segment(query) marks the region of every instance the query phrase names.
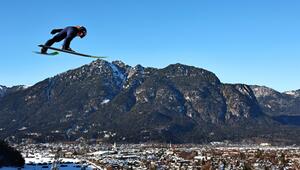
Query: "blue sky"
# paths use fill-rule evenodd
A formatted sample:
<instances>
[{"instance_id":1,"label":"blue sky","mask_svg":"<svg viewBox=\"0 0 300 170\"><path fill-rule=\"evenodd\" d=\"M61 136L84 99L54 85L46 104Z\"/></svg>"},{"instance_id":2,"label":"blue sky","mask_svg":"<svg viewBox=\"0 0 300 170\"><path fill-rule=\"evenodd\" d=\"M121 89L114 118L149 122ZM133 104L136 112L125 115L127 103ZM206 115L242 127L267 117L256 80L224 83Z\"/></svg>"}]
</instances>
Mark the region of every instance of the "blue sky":
<instances>
[{"instance_id":1,"label":"blue sky","mask_svg":"<svg viewBox=\"0 0 300 170\"><path fill-rule=\"evenodd\" d=\"M121 60L129 65L141 64L147 66L162 68L170 64L179 63L196 66L212 71L225 83L240 83L265 85L280 91L300 89L300 80L299 75L300 71L300 0L294 0L161 0L63 0L40 1L36 0L2 0L0 8L1 33L0 50L0 84L8 86L23 84L32 85L46 78L91 62L91 59L62 54L54 57L37 55L31 52L39 50L36 45L43 43L52 36L48 33L54 28L61 28L71 25L85 25L89 31L85 39L75 38L70 46L79 52L97 55L110 56L108 61ZM60 47L61 42L53 46Z\"/></svg>"}]
</instances>

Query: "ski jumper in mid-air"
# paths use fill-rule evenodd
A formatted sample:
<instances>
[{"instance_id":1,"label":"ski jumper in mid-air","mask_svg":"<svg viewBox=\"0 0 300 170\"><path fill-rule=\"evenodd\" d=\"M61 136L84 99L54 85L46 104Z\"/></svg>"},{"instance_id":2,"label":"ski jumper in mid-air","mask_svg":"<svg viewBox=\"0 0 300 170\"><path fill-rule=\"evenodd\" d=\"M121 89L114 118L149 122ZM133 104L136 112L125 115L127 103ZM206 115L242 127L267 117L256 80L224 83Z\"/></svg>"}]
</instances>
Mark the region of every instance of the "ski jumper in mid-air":
<instances>
[{"instance_id":1,"label":"ski jumper in mid-air","mask_svg":"<svg viewBox=\"0 0 300 170\"><path fill-rule=\"evenodd\" d=\"M85 37L87 33L87 31L85 27L81 26L69 26L63 29L53 29L51 32L52 35L56 34L53 38L49 39L44 45L49 47L52 46L55 42L59 42L63 40L64 40L64 42L62 48L64 50L75 52L70 48L70 44L74 37L78 36L81 38ZM49 48L44 47L40 49L42 54L46 54L48 49Z\"/></svg>"}]
</instances>

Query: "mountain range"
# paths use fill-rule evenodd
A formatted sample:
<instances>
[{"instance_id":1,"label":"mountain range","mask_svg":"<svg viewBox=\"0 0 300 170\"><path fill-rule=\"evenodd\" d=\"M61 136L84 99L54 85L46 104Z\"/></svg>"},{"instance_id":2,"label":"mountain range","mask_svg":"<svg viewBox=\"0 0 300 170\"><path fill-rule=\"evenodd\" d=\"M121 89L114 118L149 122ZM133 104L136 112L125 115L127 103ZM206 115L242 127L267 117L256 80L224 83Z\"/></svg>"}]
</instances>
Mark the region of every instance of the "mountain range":
<instances>
[{"instance_id":1,"label":"mountain range","mask_svg":"<svg viewBox=\"0 0 300 170\"><path fill-rule=\"evenodd\" d=\"M161 69L139 66L131 67L120 61L109 62L102 60L96 60L91 63L44 80L30 87L21 86L11 87L0 86L0 138L17 141L28 139L41 142L62 141L74 141L83 138L105 142L121 142L128 143L151 142L194 143L205 143L213 141L247 142L247 143L268 142L282 144L300 144L300 139L297 135L300 131L300 90L281 93L267 87L261 86L241 84L230 84L222 83L214 73L200 68L179 64L173 64Z\"/></svg>"}]
</instances>

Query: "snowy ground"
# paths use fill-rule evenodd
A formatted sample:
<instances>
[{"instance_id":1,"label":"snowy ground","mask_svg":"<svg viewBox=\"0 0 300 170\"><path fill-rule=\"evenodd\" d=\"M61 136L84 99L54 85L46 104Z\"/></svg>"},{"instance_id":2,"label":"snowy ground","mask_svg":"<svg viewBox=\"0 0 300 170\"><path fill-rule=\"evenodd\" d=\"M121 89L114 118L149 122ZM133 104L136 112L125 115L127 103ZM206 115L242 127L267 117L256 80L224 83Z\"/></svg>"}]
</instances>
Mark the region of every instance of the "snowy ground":
<instances>
[{"instance_id":1,"label":"snowy ground","mask_svg":"<svg viewBox=\"0 0 300 170\"><path fill-rule=\"evenodd\" d=\"M22 167L21 170L51 170L51 164L47 165L39 165L33 166L29 165L25 165L23 169ZM59 167L59 170L81 170L81 168L79 165L77 168L75 164L68 164L67 167ZM4 168L0 168L0 170L19 170L18 168L10 167L2 167ZM92 167L87 167L86 170L91 170L95 168Z\"/></svg>"},{"instance_id":2,"label":"snowy ground","mask_svg":"<svg viewBox=\"0 0 300 170\"><path fill-rule=\"evenodd\" d=\"M25 165L23 169L22 167L21 170L51 170L51 165L46 166L36 165L38 166L33 166ZM66 166L68 167L59 167L59 170L81 170L81 167L80 166L76 167L75 163L73 166L73 164L69 164L69 165ZM0 170L19 170L18 168L10 167L4 167L0 168ZM87 167L86 170L91 170L95 168L92 167Z\"/></svg>"},{"instance_id":3,"label":"snowy ground","mask_svg":"<svg viewBox=\"0 0 300 170\"><path fill-rule=\"evenodd\" d=\"M50 163L54 160L51 158L42 158L36 157L38 158L25 158L25 166L21 168L9 167L4 167L0 168L0 170L51 170L51 168L52 164ZM62 163L59 166L59 170L81 170L81 167L80 160L76 159L69 159L63 158L65 159L60 159ZM86 170L91 170L97 168L92 165L88 165L90 166L86 167Z\"/></svg>"}]
</instances>

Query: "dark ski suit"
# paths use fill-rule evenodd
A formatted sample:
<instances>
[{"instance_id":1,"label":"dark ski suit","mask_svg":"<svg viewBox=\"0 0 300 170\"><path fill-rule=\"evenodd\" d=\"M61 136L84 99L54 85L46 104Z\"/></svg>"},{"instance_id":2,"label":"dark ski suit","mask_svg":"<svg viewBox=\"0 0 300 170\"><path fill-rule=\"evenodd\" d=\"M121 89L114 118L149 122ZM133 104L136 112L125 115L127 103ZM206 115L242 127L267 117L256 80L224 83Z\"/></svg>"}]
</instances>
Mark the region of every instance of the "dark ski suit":
<instances>
[{"instance_id":1,"label":"dark ski suit","mask_svg":"<svg viewBox=\"0 0 300 170\"><path fill-rule=\"evenodd\" d=\"M69 26L63 29L53 29L51 32L51 34L56 34L53 38L48 40L45 44L45 46L52 46L55 42L59 42L65 39L63 44L62 49L67 50L71 50L70 45L72 39L76 37L79 31L80 30L76 27L72 26ZM47 48L42 48L41 51L42 53L46 53L47 52Z\"/></svg>"}]
</instances>

